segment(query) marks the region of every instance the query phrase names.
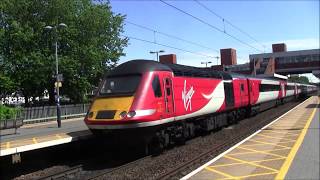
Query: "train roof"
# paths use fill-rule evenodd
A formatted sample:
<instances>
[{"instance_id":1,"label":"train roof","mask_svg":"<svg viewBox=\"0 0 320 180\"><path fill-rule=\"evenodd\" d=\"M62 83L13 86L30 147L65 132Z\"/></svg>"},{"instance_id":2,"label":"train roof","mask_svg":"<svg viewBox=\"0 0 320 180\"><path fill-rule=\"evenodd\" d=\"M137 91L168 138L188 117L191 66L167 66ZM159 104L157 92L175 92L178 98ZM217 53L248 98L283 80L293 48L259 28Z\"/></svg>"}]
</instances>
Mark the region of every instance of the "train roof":
<instances>
[{"instance_id":1,"label":"train roof","mask_svg":"<svg viewBox=\"0 0 320 180\"><path fill-rule=\"evenodd\" d=\"M121 64L108 73L107 76L119 76L129 74L141 74L150 71L172 71L169 67L165 65L155 61L151 60L145 60L139 59L137 60L132 60Z\"/></svg>"},{"instance_id":2,"label":"train roof","mask_svg":"<svg viewBox=\"0 0 320 180\"><path fill-rule=\"evenodd\" d=\"M173 72L175 76L199 77L208 78L214 78L219 79L230 80L234 78L242 78L261 79L278 80L271 78L264 78L248 75L219 71L214 70L210 68L205 68L189 66L177 64L166 64L151 60L138 59L136 60L132 60L121 64L108 73L107 76L121 76L131 74L142 74L146 72L155 71L169 71Z\"/></svg>"},{"instance_id":3,"label":"train roof","mask_svg":"<svg viewBox=\"0 0 320 180\"><path fill-rule=\"evenodd\" d=\"M234 77L229 73L228 73L220 71L216 71L209 68L204 68L188 66L176 64L165 64L157 62L158 61L148 60L139 59L137 60L132 60L119 65L107 74L107 76L119 76L131 74L140 74L151 71L169 71L173 72L175 76L203 77L206 78L210 77L213 78L230 80Z\"/></svg>"}]
</instances>

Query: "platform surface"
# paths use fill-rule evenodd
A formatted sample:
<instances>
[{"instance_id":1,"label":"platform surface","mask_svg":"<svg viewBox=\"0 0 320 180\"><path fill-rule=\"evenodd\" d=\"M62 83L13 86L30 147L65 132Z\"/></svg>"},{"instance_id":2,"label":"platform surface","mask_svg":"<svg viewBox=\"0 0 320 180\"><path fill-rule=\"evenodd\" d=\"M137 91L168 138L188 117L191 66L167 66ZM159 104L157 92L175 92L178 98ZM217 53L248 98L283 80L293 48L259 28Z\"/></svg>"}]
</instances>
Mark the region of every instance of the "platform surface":
<instances>
[{"instance_id":1,"label":"platform surface","mask_svg":"<svg viewBox=\"0 0 320 180\"><path fill-rule=\"evenodd\" d=\"M194 180L209 179L319 179L319 97L313 96L286 113L274 121L270 124L215 158L181 179L190 179Z\"/></svg>"},{"instance_id":2,"label":"platform surface","mask_svg":"<svg viewBox=\"0 0 320 180\"><path fill-rule=\"evenodd\" d=\"M74 118L76 119L64 120L63 119L61 128L57 128L57 123L54 121L45 123L29 124L25 125L18 129L16 135L12 129L4 130L0 130L0 156L4 156L17 153L28 151L41 148L48 147L71 142L81 139L87 138L91 136L91 132L89 131L82 118Z\"/></svg>"}]
</instances>

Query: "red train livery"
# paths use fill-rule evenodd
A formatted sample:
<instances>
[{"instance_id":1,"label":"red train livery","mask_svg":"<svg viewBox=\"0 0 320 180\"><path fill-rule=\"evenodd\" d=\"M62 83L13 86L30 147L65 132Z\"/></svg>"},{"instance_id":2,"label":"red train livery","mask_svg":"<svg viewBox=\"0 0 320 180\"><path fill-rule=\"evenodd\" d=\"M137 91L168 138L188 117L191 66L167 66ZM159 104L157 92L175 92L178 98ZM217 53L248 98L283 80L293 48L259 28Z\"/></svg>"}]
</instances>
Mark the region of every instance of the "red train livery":
<instances>
[{"instance_id":1,"label":"red train livery","mask_svg":"<svg viewBox=\"0 0 320 180\"><path fill-rule=\"evenodd\" d=\"M162 146L191 137L198 131L208 131L219 128L235 122L245 116L256 113L263 109L270 107L314 90L314 86L298 84L280 80L266 79L247 76L223 72L214 71L207 68L199 68L175 64L163 64L158 62L147 60L133 60L120 65L110 72L103 81L85 119L85 123L93 133L101 133L112 134L119 139L131 139L135 137L144 139L145 143L153 141L162 142Z\"/></svg>"}]
</instances>

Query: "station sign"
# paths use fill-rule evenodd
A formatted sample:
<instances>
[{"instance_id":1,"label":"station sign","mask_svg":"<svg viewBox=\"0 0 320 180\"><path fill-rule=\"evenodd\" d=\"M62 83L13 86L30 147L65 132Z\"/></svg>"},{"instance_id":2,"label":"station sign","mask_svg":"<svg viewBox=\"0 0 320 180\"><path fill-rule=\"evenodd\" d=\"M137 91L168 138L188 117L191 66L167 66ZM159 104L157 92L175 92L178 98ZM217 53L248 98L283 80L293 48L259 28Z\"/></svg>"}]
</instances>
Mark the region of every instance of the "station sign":
<instances>
[{"instance_id":1,"label":"station sign","mask_svg":"<svg viewBox=\"0 0 320 180\"><path fill-rule=\"evenodd\" d=\"M54 84L56 88L58 87L62 87L62 82L55 82L55 84Z\"/></svg>"}]
</instances>

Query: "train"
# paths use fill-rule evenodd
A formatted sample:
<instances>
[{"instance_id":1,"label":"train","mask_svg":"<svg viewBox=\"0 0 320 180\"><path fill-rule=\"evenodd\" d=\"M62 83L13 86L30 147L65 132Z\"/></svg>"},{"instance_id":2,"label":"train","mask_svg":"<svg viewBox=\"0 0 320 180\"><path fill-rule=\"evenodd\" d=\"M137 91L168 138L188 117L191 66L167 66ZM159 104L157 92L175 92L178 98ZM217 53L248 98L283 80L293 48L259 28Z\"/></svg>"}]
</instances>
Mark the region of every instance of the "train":
<instances>
[{"instance_id":1,"label":"train","mask_svg":"<svg viewBox=\"0 0 320 180\"><path fill-rule=\"evenodd\" d=\"M264 110L302 96L306 96L316 90L316 86L290 82L283 80L268 78L262 78L219 71L215 71L209 68L203 68L174 64L166 64L151 60L131 60L116 67L105 76L92 103L84 120L89 129L96 135L104 134L106 141L122 142L129 143L141 141L151 149L161 149L175 143L184 143L186 139L190 139L200 132L210 132L237 122L245 117L254 115Z\"/></svg>"}]
</instances>

